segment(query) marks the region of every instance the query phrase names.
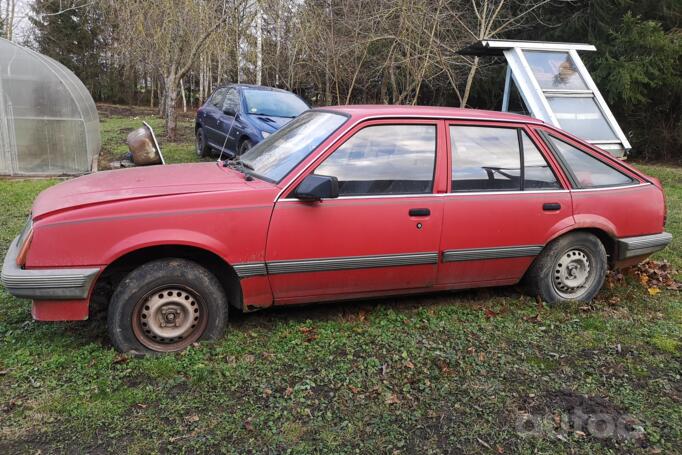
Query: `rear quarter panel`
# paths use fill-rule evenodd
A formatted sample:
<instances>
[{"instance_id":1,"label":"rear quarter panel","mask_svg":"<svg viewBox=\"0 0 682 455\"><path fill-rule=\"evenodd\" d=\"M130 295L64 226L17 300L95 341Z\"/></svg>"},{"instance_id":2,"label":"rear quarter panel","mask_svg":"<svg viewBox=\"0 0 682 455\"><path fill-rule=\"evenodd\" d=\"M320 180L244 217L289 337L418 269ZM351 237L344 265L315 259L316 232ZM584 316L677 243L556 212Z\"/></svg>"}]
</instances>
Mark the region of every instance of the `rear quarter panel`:
<instances>
[{"instance_id":1,"label":"rear quarter panel","mask_svg":"<svg viewBox=\"0 0 682 455\"><path fill-rule=\"evenodd\" d=\"M631 187L573 191L573 202L576 227L593 227L602 229L614 237L626 237L659 233L663 231L664 199L662 191L652 184L646 183Z\"/></svg>"}]
</instances>

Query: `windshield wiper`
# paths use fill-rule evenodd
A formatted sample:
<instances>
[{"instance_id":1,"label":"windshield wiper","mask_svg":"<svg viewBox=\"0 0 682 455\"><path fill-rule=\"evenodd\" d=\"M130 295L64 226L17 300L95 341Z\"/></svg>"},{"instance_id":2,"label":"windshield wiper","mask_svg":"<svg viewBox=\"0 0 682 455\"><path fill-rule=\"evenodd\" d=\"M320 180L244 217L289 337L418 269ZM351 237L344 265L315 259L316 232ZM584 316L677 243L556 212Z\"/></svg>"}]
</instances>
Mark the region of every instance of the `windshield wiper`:
<instances>
[{"instance_id":1,"label":"windshield wiper","mask_svg":"<svg viewBox=\"0 0 682 455\"><path fill-rule=\"evenodd\" d=\"M247 172L246 169L253 171L254 169L252 165L243 161L238 157L236 157L231 159L227 159L223 161L223 167L231 167L237 170L245 175L245 179L249 181L253 179L250 173Z\"/></svg>"}]
</instances>

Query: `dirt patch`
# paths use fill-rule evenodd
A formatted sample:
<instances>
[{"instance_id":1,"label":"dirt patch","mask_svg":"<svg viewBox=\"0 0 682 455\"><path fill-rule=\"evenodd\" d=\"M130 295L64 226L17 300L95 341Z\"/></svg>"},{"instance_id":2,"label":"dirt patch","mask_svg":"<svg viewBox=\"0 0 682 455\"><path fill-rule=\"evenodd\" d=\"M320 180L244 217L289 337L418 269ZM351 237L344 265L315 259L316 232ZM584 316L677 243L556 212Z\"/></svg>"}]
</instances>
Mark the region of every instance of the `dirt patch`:
<instances>
[{"instance_id":1,"label":"dirt patch","mask_svg":"<svg viewBox=\"0 0 682 455\"><path fill-rule=\"evenodd\" d=\"M625 445L632 445L642 448L650 447L641 421L621 407L614 404L607 398L580 394L570 390L556 390L537 395L529 395L522 398L514 417L517 432L524 436L547 437L565 439L570 437L579 438L589 438L607 447L615 448Z\"/></svg>"}]
</instances>

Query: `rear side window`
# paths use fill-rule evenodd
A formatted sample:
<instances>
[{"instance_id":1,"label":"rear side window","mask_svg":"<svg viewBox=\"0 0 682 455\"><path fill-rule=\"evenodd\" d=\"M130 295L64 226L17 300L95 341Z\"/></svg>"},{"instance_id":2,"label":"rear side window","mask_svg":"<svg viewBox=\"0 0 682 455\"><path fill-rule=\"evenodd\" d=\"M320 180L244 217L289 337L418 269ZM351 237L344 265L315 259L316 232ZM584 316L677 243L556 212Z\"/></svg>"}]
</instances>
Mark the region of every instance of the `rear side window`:
<instances>
[{"instance_id":1,"label":"rear side window","mask_svg":"<svg viewBox=\"0 0 682 455\"><path fill-rule=\"evenodd\" d=\"M599 160L591 155L563 141L552 136L547 136L551 144L574 178L580 188L592 188L625 185L635 183L633 179Z\"/></svg>"},{"instance_id":2,"label":"rear side window","mask_svg":"<svg viewBox=\"0 0 682 455\"><path fill-rule=\"evenodd\" d=\"M540 152L524 131L514 128L474 126L450 126L452 162L452 192L475 191L512 191L540 189L560 189L561 187L551 169ZM523 154L519 144L523 144Z\"/></svg>"},{"instance_id":3,"label":"rear side window","mask_svg":"<svg viewBox=\"0 0 682 455\"><path fill-rule=\"evenodd\" d=\"M339 195L344 196L432 193L436 148L436 125L412 125L379 125L366 127L358 132L343 144L316 169L315 173L319 175L336 176L339 182Z\"/></svg>"}]
</instances>

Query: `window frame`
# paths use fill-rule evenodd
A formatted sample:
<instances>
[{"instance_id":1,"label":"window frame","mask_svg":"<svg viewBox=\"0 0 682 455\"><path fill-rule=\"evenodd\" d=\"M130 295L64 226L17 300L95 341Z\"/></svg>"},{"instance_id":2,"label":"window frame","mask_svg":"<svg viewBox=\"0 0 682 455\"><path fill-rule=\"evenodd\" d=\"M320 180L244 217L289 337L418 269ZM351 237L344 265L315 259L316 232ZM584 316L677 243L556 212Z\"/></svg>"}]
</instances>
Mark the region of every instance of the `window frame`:
<instances>
[{"instance_id":1,"label":"window frame","mask_svg":"<svg viewBox=\"0 0 682 455\"><path fill-rule=\"evenodd\" d=\"M474 120L470 121L448 121L445 126L446 144L446 152L448 164L447 169L447 194L456 195L480 193L501 193L506 194L517 193L528 194L540 192L550 192L563 191L568 188L567 183L564 179L563 172L558 171L562 169L556 161L550 149L546 148L545 143L535 136L533 129L526 124L494 122L484 122ZM452 158L452 144L450 132L450 127L463 126L493 128L514 129L517 133L517 144L519 148L520 172L520 184L518 189L511 189L507 190L499 189L455 190L453 185L452 174L454 164ZM525 133L548 165L560 188L525 189L525 157L523 145L523 133Z\"/></svg>"},{"instance_id":2,"label":"window frame","mask_svg":"<svg viewBox=\"0 0 682 455\"><path fill-rule=\"evenodd\" d=\"M563 173L569 181L571 190L593 190L611 188L621 188L641 184L642 182L639 178L627 170L616 165L608 159L604 159L589 148L567 136L559 133L558 131L553 131L542 128L534 128L541 138L544 144L557 161ZM629 178L631 182L614 185L609 184L605 185L598 185L587 187L580 185L579 181L570 167L559 151L558 151L550 139L551 137L575 148L591 157L610 168Z\"/></svg>"}]
</instances>

